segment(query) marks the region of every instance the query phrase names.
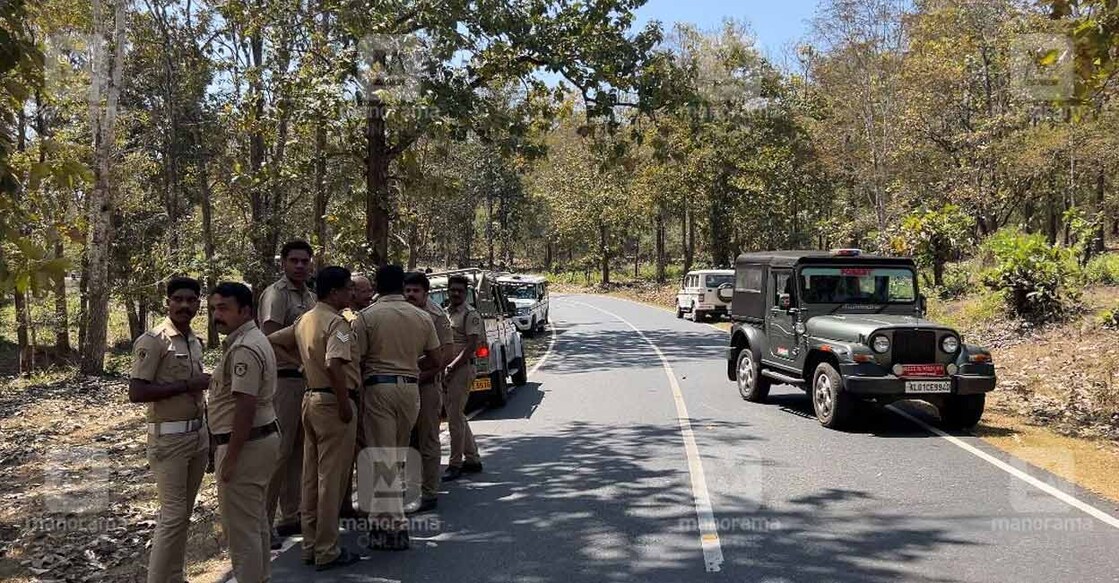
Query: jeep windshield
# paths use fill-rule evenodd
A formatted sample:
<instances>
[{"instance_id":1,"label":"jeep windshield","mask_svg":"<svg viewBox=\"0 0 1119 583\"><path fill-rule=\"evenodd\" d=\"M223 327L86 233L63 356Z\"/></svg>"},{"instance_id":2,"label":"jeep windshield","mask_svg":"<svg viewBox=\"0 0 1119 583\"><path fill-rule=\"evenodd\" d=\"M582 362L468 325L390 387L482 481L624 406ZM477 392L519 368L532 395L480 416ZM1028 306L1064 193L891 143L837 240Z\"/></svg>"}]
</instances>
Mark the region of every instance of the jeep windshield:
<instances>
[{"instance_id":1,"label":"jeep windshield","mask_svg":"<svg viewBox=\"0 0 1119 583\"><path fill-rule=\"evenodd\" d=\"M430 290L429 297L434 303L444 308L448 308L450 304L448 290L445 288L436 288ZM475 291L473 287L469 287L467 291L467 304L476 308L477 304Z\"/></svg>"},{"instance_id":2,"label":"jeep windshield","mask_svg":"<svg viewBox=\"0 0 1119 583\"><path fill-rule=\"evenodd\" d=\"M705 276L706 278L706 288L717 288L725 284L733 285L736 277L732 274L709 274Z\"/></svg>"},{"instance_id":3,"label":"jeep windshield","mask_svg":"<svg viewBox=\"0 0 1119 583\"><path fill-rule=\"evenodd\" d=\"M529 284L502 284L501 288L503 292L508 299L537 300L536 286Z\"/></svg>"},{"instance_id":4,"label":"jeep windshield","mask_svg":"<svg viewBox=\"0 0 1119 583\"><path fill-rule=\"evenodd\" d=\"M803 267L799 273L802 302L810 304L854 304L861 305L912 304L917 298L914 272L910 269L867 267Z\"/></svg>"}]
</instances>

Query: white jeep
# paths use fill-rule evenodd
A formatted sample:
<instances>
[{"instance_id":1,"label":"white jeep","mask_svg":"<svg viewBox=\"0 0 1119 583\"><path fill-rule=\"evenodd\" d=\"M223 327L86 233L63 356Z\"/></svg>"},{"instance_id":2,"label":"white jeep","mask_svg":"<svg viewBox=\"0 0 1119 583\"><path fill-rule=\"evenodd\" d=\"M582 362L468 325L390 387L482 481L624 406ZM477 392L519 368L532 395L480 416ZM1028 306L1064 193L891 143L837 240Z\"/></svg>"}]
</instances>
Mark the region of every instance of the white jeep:
<instances>
[{"instance_id":1,"label":"white jeep","mask_svg":"<svg viewBox=\"0 0 1119 583\"><path fill-rule=\"evenodd\" d=\"M693 321L699 322L710 316L724 316L728 313L730 304L733 298L735 274L733 270L695 270L689 272L682 280L681 288L676 297L676 318L682 318L688 313Z\"/></svg>"},{"instance_id":2,"label":"white jeep","mask_svg":"<svg viewBox=\"0 0 1119 583\"><path fill-rule=\"evenodd\" d=\"M517 329L527 336L531 336L537 332L543 330L548 322L549 312L549 300L546 279L538 275L501 275L497 280L505 298L516 307L516 315L513 320Z\"/></svg>"}]
</instances>

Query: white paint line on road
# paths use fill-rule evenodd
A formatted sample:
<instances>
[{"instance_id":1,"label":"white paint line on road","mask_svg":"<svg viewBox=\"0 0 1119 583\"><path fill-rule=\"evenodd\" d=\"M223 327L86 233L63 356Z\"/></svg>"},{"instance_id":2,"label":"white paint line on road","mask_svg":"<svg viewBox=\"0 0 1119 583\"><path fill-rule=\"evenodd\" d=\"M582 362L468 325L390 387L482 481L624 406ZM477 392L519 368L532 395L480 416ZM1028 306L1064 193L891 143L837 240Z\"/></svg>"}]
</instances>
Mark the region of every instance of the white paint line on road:
<instances>
[{"instance_id":1,"label":"white paint line on road","mask_svg":"<svg viewBox=\"0 0 1119 583\"><path fill-rule=\"evenodd\" d=\"M700 534L700 540L707 572L719 572L724 559L717 527L701 461L682 391L668 360L659 347L654 343L637 327L620 316L611 312L583 302L572 302L608 315L625 324L640 336L652 349L660 360L671 387L688 463L692 491Z\"/></svg>"},{"instance_id":2,"label":"white paint line on road","mask_svg":"<svg viewBox=\"0 0 1119 583\"><path fill-rule=\"evenodd\" d=\"M1110 526L1119 529L1119 519L1015 467L927 423L913 415L893 405L887 405L888 410L918 425L927 431L946 440L1016 478L1032 486L1070 506L1076 508Z\"/></svg>"}]
</instances>

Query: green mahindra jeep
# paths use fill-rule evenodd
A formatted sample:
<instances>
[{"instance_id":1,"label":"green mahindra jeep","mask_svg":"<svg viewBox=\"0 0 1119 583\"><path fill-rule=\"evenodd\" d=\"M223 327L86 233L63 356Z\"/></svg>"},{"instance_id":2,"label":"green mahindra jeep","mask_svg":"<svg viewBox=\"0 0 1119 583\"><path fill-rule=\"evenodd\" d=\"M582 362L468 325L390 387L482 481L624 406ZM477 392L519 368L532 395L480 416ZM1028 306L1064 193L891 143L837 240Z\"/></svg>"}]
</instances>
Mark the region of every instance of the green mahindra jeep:
<instances>
[{"instance_id":1,"label":"green mahindra jeep","mask_svg":"<svg viewBox=\"0 0 1119 583\"><path fill-rule=\"evenodd\" d=\"M965 344L954 330L924 319L925 301L919 293L915 264L909 259L864 255L857 250L838 250L830 253L791 251L744 254L737 259L731 314L732 322L727 372L746 401L764 402L773 383L798 386L809 392L819 423L832 429L849 425L865 402L887 403L904 399L921 399L938 407L943 423L955 428L972 428L981 418L987 393L995 388L996 376L989 351Z\"/></svg>"}]
</instances>

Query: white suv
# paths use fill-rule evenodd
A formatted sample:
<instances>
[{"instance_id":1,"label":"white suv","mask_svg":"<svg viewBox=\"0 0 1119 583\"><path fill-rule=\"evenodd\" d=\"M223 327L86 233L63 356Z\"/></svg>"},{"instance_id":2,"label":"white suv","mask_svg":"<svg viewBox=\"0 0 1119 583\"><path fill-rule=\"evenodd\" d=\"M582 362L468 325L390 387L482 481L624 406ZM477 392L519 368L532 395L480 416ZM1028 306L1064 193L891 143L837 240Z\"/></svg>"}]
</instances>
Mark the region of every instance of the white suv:
<instances>
[{"instance_id":1,"label":"white suv","mask_svg":"<svg viewBox=\"0 0 1119 583\"><path fill-rule=\"evenodd\" d=\"M681 288L676 297L676 318L683 318L685 314L690 314L691 320L699 322L709 316L722 316L727 314L733 296L735 275L733 270L698 270L690 272L683 278Z\"/></svg>"},{"instance_id":2,"label":"white suv","mask_svg":"<svg viewBox=\"0 0 1119 583\"><path fill-rule=\"evenodd\" d=\"M513 321L518 330L528 336L543 330L548 322L549 312L549 300L547 286L547 281L544 277L529 275L505 275L498 278L497 281L506 299L516 307L516 316Z\"/></svg>"}]
</instances>

